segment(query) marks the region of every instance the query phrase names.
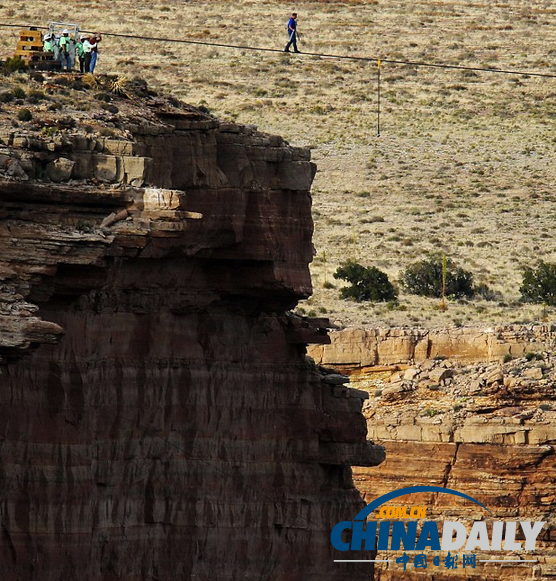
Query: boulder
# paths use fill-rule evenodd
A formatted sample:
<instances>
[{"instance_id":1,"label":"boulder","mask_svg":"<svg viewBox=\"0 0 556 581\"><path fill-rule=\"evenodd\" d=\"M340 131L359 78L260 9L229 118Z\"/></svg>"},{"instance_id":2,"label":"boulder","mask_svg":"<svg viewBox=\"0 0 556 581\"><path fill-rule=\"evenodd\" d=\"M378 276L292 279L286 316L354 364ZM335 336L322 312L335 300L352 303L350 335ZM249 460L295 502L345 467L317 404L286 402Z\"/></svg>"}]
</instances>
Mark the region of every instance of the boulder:
<instances>
[{"instance_id":1,"label":"boulder","mask_svg":"<svg viewBox=\"0 0 556 581\"><path fill-rule=\"evenodd\" d=\"M430 380L435 383L439 383L444 381L454 375L454 370L442 367L438 367L429 371L428 374Z\"/></svg>"},{"instance_id":2,"label":"boulder","mask_svg":"<svg viewBox=\"0 0 556 581\"><path fill-rule=\"evenodd\" d=\"M523 376L529 379L535 379L539 380L543 378L543 370L539 367L535 367L527 369L523 372Z\"/></svg>"},{"instance_id":3,"label":"boulder","mask_svg":"<svg viewBox=\"0 0 556 581\"><path fill-rule=\"evenodd\" d=\"M61 157L47 164L46 171L47 175L50 180L57 183L68 181L71 179L73 169L75 165L75 162L66 158Z\"/></svg>"}]
</instances>

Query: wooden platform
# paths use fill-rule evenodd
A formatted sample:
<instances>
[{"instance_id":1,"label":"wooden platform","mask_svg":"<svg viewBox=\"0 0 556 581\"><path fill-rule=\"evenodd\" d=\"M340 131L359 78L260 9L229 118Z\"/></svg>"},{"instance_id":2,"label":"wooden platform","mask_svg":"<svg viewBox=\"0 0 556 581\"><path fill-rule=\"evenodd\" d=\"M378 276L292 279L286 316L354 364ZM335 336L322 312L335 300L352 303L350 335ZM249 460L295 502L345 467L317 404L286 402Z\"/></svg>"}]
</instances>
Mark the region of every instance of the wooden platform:
<instances>
[{"instance_id":1,"label":"wooden platform","mask_svg":"<svg viewBox=\"0 0 556 581\"><path fill-rule=\"evenodd\" d=\"M18 44L14 53L14 57L20 57L30 68L53 69L60 68L60 62L53 60L53 53L43 51L43 43L41 31L27 30L20 31L20 37Z\"/></svg>"}]
</instances>

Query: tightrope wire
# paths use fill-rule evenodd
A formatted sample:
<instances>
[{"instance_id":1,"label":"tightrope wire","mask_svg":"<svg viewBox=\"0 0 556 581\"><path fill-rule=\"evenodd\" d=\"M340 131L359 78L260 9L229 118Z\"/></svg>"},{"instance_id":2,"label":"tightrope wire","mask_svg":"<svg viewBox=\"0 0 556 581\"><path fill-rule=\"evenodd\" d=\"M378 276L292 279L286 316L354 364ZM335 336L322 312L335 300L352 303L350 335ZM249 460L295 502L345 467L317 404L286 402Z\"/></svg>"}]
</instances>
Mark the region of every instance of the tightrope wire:
<instances>
[{"instance_id":1,"label":"tightrope wire","mask_svg":"<svg viewBox=\"0 0 556 581\"><path fill-rule=\"evenodd\" d=\"M314 57L365 62L386 63L419 67L457 70L492 73L497 74L522 75L531 77L556 78L556 73L544 73L521 70L499 69L488 67L478 67L421 61L409 61L379 57L344 55L330 53L304 52L299 53L299 57ZM274 48L232 44L186 39L179 39L106 32L102 32L103 36L149 41L195 45L241 50L282 54L284 50ZM37 29L47 30L48 27L41 26L0 23L0 27L6 28ZM84 30L81 32L94 34L96 32Z\"/></svg>"}]
</instances>

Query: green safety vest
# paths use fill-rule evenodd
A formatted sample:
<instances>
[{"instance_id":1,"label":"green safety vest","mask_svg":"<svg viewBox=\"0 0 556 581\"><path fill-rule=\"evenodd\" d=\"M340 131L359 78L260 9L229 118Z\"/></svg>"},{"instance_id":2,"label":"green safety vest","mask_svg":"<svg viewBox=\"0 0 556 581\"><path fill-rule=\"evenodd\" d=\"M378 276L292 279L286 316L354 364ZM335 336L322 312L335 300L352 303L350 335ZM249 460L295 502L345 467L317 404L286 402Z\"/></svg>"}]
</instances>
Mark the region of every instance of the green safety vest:
<instances>
[{"instance_id":1,"label":"green safety vest","mask_svg":"<svg viewBox=\"0 0 556 581\"><path fill-rule=\"evenodd\" d=\"M70 38L66 36L62 36L60 39L59 44L61 51L66 54L69 53Z\"/></svg>"},{"instance_id":2,"label":"green safety vest","mask_svg":"<svg viewBox=\"0 0 556 581\"><path fill-rule=\"evenodd\" d=\"M52 42L50 41L44 41L43 47L43 51L48 52L54 52L54 46Z\"/></svg>"}]
</instances>

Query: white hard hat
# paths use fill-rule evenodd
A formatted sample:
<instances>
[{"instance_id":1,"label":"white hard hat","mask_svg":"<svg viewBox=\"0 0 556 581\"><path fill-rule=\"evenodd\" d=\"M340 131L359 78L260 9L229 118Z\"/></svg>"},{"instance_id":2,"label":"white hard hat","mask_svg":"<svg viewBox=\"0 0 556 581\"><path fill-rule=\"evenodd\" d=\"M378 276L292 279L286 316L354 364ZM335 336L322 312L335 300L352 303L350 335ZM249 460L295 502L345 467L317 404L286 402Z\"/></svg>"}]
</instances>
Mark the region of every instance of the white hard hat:
<instances>
[{"instance_id":1,"label":"white hard hat","mask_svg":"<svg viewBox=\"0 0 556 581\"><path fill-rule=\"evenodd\" d=\"M62 33L63 34L69 34L69 30L68 29L64 29Z\"/></svg>"},{"instance_id":2,"label":"white hard hat","mask_svg":"<svg viewBox=\"0 0 556 581\"><path fill-rule=\"evenodd\" d=\"M47 34L44 36L44 40L49 40L53 37L52 36L51 34Z\"/></svg>"}]
</instances>

